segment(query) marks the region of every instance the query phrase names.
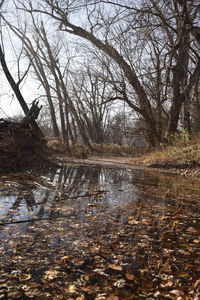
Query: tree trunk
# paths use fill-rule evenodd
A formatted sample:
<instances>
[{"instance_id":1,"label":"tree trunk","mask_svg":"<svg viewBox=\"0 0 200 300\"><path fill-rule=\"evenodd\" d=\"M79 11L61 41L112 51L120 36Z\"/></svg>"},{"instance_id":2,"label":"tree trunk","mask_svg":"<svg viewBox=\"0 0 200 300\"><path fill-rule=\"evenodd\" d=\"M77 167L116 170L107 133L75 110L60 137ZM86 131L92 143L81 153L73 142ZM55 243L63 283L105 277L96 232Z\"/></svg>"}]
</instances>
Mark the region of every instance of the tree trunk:
<instances>
[{"instance_id":1,"label":"tree trunk","mask_svg":"<svg viewBox=\"0 0 200 300\"><path fill-rule=\"evenodd\" d=\"M183 127L190 135L191 133L191 117L190 110L191 112L190 103L190 99L187 98L184 103L183 106Z\"/></svg>"},{"instance_id":2,"label":"tree trunk","mask_svg":"<svg viewBox=\"0 0 200 300\"><path fill-rule=\"evenodd\" d=\"M5 58L1 45L0 46L0 59L3 70L6 77L17 98L26 116L28 115L29 111L29 109L21 93L18 85L14 80L9 70L8 69L5 59ZM30 123L32 127L37 134L42 137L44 137L44 135L38 125L35 119L31 119L31 121Z\"/></svg>"},{"instance_id":3,"label":"tree trunk","mask_svg":"<svg viewBox=\"0 0 200 300\"><path fill-rule=\"evenodd\" d=\"M177 41L178 53L176 61L176 64L172 70L173 74L173 82L172 80L173 87L173 95L172 104L170 112L170 116L168 128L168 135L173 134L177 131L179 118L180 116L182 105L185 101L187 96L186 93L185 89L187 84L188 74L188 58L189 52L188 54L189 48L189 31L187 27L186 19L186 16L182 15L183 19L183 21L181 18L180 23L181 23L178 27L179 33L178 31L179 40Z\"/></svg>"},{"instance_id":4,"label":"tree trunk","mask_svg":"<svg viewBox=\"0 0 200 300\"><path fill-rule=\"evenodd\" d=\"M137 107L137 111L144 117L146 123L149 128L151 133L151 137L152 147L155 147L156 144L161 141L159 134L157 131L155 119L154 119L151 106L144 89L141 84L136 74L135 70L133 70L125 60L118 52L116 49L109 44L103 42L97 38L91 33L87 31L81 27L75 25L69 22L66 16L62 21L62 27L61 29L66 31L77 36L83 37L85 39L89 41L99 49L101 50L116 62L120 67L123 71L125 76L135 91L138 97L139 101L139 107Z\"/></svg>"}]
</instances>

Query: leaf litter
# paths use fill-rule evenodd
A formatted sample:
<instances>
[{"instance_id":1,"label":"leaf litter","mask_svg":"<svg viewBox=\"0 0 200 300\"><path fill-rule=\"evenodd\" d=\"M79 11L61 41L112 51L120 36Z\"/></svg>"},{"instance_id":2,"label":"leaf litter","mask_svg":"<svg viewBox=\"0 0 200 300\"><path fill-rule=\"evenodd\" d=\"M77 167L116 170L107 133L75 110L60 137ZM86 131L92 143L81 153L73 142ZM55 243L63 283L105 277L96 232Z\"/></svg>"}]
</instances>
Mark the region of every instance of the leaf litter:
<instances>
[{"instance_id":1,"label":"leaf litter","mask_svg":"<svg viewBox=\"0 0 200 300\"><path fill-rule=\"evenodd\" d=\"M199 224L200 212L200 191L196 182L189 182L182 178L139 171L128 171L120 169L106 169L87 167L75 167L66 166L64 170L59 170L54 174L49 174L45 179L33 178L31 174L10 178L3 178L0 184L3 188L0 194L1 231L0 260L1 264L0 277L0 299L57 299L100 300L107 299L114 300L143 299L200 299L200 244L199 240L200 228ZM5 188L7 179L10 184Z\"/></svg>"}]
</instances>

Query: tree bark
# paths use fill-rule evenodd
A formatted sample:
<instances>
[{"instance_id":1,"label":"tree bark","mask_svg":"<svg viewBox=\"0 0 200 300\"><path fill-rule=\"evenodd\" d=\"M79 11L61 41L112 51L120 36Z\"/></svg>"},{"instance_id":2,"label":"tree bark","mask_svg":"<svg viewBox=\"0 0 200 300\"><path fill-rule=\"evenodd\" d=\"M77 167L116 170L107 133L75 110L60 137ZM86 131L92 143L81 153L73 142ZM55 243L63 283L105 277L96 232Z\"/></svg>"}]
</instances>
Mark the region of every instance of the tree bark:
<instances>
[{"instance_id":1,"label":"tree bark","mask_svg":"<svg viewBox=\"0 0 200 300\"><path fill-rule=\"evenodd\" d=\"M172 103L170 111L170 116L168 128L168 135L174 134L177 131L180 114L182 106L186 99L186 94L185 89L187 84L188 76L188 58L189 52L188 54L189 48L189 30L187 26L186 17L183 10L182 15L182 19L178 20L180 24L177 26L178 34L178 39L177 43L176 48L178 48L178 52L176 61L176 65L172 68L173 76L173 94Z\"/></svg>"},{"instance_id":2,"label":"tree bark","mask_svg":"<svg viewBox=\"0 0 200 300\"><path fill-rule=\"evenodd\" d=\"M1 45L0 46L0 61L5 75L8 81L16 96L26 116L28 115L29 111L29 109L22 95L18 85L14 80L7 66L7 65L3 51ZM33 118L30 123L34 130L39 136L44 137L44 136L36 121Z\"/></svg>"},{"instance_id":3,"label":"tree bark","mask_svg":"<svg viewBox=\"0 0 200 300\"><path fill-rule=\"evenodd\" d=\"M151 106L144 89L141 84L135 72L118 52L116 49L109 44L103 42L97 38L91 33L81 27L77 26L73 24L68 21L67 17L63 17L62 22L61 29L69 33L74 35L79 36L89 41L99 49L101 50L116 62L120 67L123 71L125 76L135 91L138 97L140 105L138 109L139 113L143 116L146 122L149 127L149 130L151 137L150 141L152 142L152 147L155 147L157 143L161 141L161 138L157 130L156 126L156 122L153 116L152 110Z\"/></svg>"}]
</instances>

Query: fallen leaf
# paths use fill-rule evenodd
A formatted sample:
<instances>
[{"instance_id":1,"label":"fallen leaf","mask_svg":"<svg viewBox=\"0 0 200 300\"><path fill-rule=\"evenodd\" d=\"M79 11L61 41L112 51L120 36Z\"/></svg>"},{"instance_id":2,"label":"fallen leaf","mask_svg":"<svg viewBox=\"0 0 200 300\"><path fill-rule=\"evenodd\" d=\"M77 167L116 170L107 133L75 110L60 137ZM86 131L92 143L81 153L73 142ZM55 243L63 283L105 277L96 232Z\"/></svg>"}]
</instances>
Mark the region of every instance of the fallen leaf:
<instances>
[{"instance_id":1,"label":"fallen leaf","mask_svg":"<svg viewBox=\"0 0 200 300\"><path fill-rule=\"evenodd\" d=\"M200 279L196 280L194 284L194 288L198 287L199 285L200 287Z\"/></svg>"},{"instance_id":2,"label":"fallen leaf","mask_svg":"<svg viewBox=\"0 0 200 300\"><path fill-rule=\"evenodd\" d=\"M185 231L193 233L198 233L198 232L195 228L191 227L190 227Z\"/></svg>"},{"instance_id":3,"label":"fallen leaf","mask_svg":"<svg viewBox=\"0 0 200 300\"><path fill-rule=\"evenodd\" d=\"M71 285L68 287L68 291L70 294L77 293L77 287L75 285Z\"/></svg>"},{"instance_id":4,"label":"fallen leaf","mask_svg":"<svg viewBox=\"0 0 200 300\"><path fill-rule=\"evenodd\" d=\"M149 219L142 219L141 223L145 225L149 225L150 221Z\"/></svg>"},{"instance_id":5,"label":"fallen leaf","mask_svg":"<svg viewBox=\"0 0 200 300\"><path fill-rule=\"evenodd\" d=\"M88 281L89 281L90 277L86 274L82 276L83 280Z\"/></svg>"},{"instance_id":6,"label":"fallen leaf","mask_svg":"<svg viewBox=\"0 0 200 300\"><path fill-rule=\"evenodd\" d=\"M31 278L31 274L25 274L23 273L19 275L19 279L20 281L29 280Z\"/></svg>"},{"instance_id":7,"label":"fallen leaf","mask_svg":"<svg viewBox=\"0 0 200 300\"><path fill-rule=\"evenodd\" d=\"M186 251L182 249L178 250L179 253L185 255L189 255L189 252Z\"/></svg>"},{"instance_id":8,"label":"fallen leaf","mask_svg":"<svg viewBox=\"0 0 200 300\"><path fill-rule=\"evenodd\" d=\"M68 262L69 256L63 256L61 259L61 261L65 264Z\"/></svg>"},{"instance_id":9,"label":"fallen leaf","mask_svg":"<svg viewBox=\"0 0 200 300\"><path fill-rule=\"evenodd\" d=\"M171 281L166 281L160 284L161 289L162 288L171 287L173 286L173 282Z\"/></svg>"},{"instance_id":10,"label":"fallen leaf","mask_svg":"<svg viewBox=\"0 0 200 300\"><path fill-rule=\"evenodd\" d=\"M131 225L136 225L140 222L135 220L131 220L127 222Z\"/></svg>"},{"instance_id":11,"label":"fallen leaf","mask_svg":"<svg viewBox=\"0 0 200 300\"><path fill-rule=\"evenodd\" d=\"M100 194L99 192L96 196L97 198L101 198L102 196L101 192Z\"/></svg>"},{"instance_id":12,"label":"fallen leaf","mask_svg":"<svg viewBox=\"0 0 200 300\"><path fill-rule=\"evenodd\" d=\"M194 239L193 242L197 244L200 243L200 240L196 239Z\"/></svg>"},{"instance_id":13,"label":"fallen leaf","mask_svg":"<svg viewBox=\"0 0 200 300\"><path fill-rule=\"evenodd\" d=\"M87 206L90 207L94 207L98 205L97 203L88 203Z\"/></svg>"},{"instance_id":14,"label":"fallen leaf","mask_svg":"<svg viewBox=\"0 0 200 300\"><path fill-rule=\"evenodd\" d=\"M128 281L129 280L134 280L135 278L135 276L134 275L130 273L126 273L125 275Z\"/></svg>"},{"instance_id":15,"label":"fallen leaf","mask_svg":"<svg viewBox=\"0 0 200 300\"><path fill-rule=\"evenodd\" d=\"M99 245L94 245L91 249L92 254L93 253L97 253L95 252L99 253L101 249L101 246Z\"/></svg>"},{"instance_id":16,"label":"fallen leaf","mask_svg":"<svg viewBox=\"0 0 200 300\"><path fill-rule=\"evenodd\" d=\"M168 293L171 295L175 295L177 297L182 297L184 295L182 291L175 289L173 290L172 290Z\"/></svg>"},{"instance_id":17,"label":"fallen leaf","mask_svg":"<svg viewBox=\"0 0 200 300\"><path fill-rule=\"evenodd\" d=\"M187 248L191 246L187 243L183 243L179 245L182 247L183 247Z\"/></svg>"},{"instance_id":18,"label":"fallen leaf","mask_svg":"<svg viewBox=\"0 0 200 300\"><path fill-rule=\"evenodd\" d=\"M114 295L112 295L107 298L105 299L112 300L119 300L119 297Z\"/></svg>"},{"instance_id":19,"label":"fallen leaf","mask_svg":"<svg viewBox=\"0 0 200 300\"><path fill-rule=\"evenodd\" d=\"M108 267L113 270L120 271L122 271L123 270L121 266L120 265L110 264Z\"/></svg>"},{"instance_id":20,"label":"fallen leaf","mask_svg":"<svg viewBox=\"0 0 200 300\"><path fill-rule=\"evenodd\" d=\"M82 295L78 297L77 296L76 300L85 300L85 296L83 295Z\"/></svg>"},{"instance_id":21,"label":"fallen leaf","mask_svg":"<svg viewBox=\"0 0 200 300\"><path fill-rule=\"evenodd\" d=\"M190 277L190 274L186 273L179 273L178 276L179 277L183 278L188 277Z\"/></svg>"},{"instance_id":22,"label":"fallen leaf","mask_svg":"<svg viewBox=\"0 0 200 300\"><path fill-rule=\"evenodd\" d=\"M124 279L121 279L117 281L114 283L114 287L115 286L119 288L123 288L125 286L126 282Z\"/></svg>"},{"instance_id":23,"label":"fallen leaf","mask_svg":"<svg viewBox=\"0 0 200 300\"><path fill-rule=\"evenodd\" d=\"M58 275L59 272L54 270L49 270L45 272L44 279L49 280L55 279Z\"/></svg>"},{"instance_id":24,"label":"fallen leaf","mask_svg":"<svg viewBox=\"0 0 200 300\"><path fill-rule=\"evenodd\" d=\"M61 232L64 231L64 228L60 227L58 227L57 230Z\"/></svg>"}]
</instances>

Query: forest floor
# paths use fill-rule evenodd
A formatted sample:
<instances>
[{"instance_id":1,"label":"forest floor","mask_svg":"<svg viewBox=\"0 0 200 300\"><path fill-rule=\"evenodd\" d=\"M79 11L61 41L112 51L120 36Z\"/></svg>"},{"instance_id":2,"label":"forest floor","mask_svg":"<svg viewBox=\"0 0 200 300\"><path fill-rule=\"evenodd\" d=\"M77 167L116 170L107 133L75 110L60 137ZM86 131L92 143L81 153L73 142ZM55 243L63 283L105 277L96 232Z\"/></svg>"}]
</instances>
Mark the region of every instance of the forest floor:
<instances>
[{"instance_id":1,"label":"forest floor","mask_svg":"<svg viewBox=\"0 0 200 300\"><path fill-rule=\"evenodd\" d=\"M172 144L167 146L162 146L146 154L134 153L134 149L127 145L123 145L121 146L113 144L94 145L94 147L101 152L92 153L83 147L79 146L68 155L67 153L58 151L57 159L63 161L63 162L68 161L72 163L112 166L134 169L135 168L155 169L161 172L168 172L188 176L192 176L200 179L200 141L198 138L190 140L187 135L183 134L176 138Z\"/></svg>"},{"instance_id":2,"label":"forest floor","mask_svg":"<svg viewBox=\"0 0 200 300\"><path fill-rule=\"evenodd\" d=\"M63 152L50 154L54 166L39 164L35 156L30 157L30 170L19 170L7 160L5 166L10 165L10 173L6 173L6 169L2 168L3 173L0 177L0 237L1 241L0 254L0 299L43 300L53 299L74 300L137 300L143 299L178 300L200 300L200 255L199 222L200 209L199 168L198 163L188 159L158 160L158 155L153 154L137 157L120 157L109 155L93 155L86 157L68 156ZM37 170L32 169L33 162L37 165ZM186 176L175 176L179 174Z\"/></svg>"},{"instance_id":3,"label":"forest floor","mask_svg":"<svg viewBox=\"0 0 200 300\"><path fill-rule=\"evenodd\" d=\"M17 173L1 176L0 183L0 237L1 241L0 254L0 299L43 300L59 299L68 300L154 300L199 300L200 294L200 243L199 234L200 194L199 183L193 178L165 174L149 168L137 167L127 158L103 158L93 157L86 159L62 157L63 167L50 171L42 176L29 173Z\"/></svg>"},{"instance_id":4,"label":"forest floor","mask_svg":"<svg viewBox=\"0 0 200 300\"><path fill-rule=\"evenodd\" d=\"M80 300L138 300L142 299L179 300L200 300L200 241L199 237L200 195L199 182L200 174L199 159L200 153L199 145L166 149L137 157L120 157L112 154L96 155L69 156L64 152L54 152L44 150L42 154L37 151L40 147L36 141L34 145L19 143L14 148L4 134L4 146L0 150L0 237L1 241L0 254L0 299L43 300L49 299ZM175 176L176 173L185 176Z\"/></svg>"},{"instance_id":5,"label":"forest floor","mask_svg":"<svg viewBox=\"0 0 200 300\"><path fill-rule=\"evenodd\" d=\"M182 163L174 161L173 162L166 159L165 161L157 159L155 163L148 163L148 158L151 157L151 154L137 157L121 157L109 155L104 155L92 155L85 158L78 157L74 156L70 156L68 157L61 155L56 156L56 159L61 163L66 163L89 165L96 165L109 166L117 168L138 169L144 169L155 170L161 173L166 173L177 174L187 176L193 176L200 179L200 166L192 162L182 162Z\"/></svg>"}]
</instances>

